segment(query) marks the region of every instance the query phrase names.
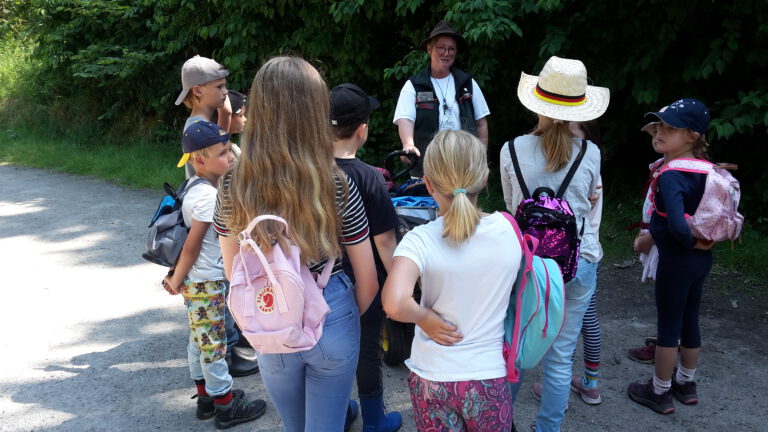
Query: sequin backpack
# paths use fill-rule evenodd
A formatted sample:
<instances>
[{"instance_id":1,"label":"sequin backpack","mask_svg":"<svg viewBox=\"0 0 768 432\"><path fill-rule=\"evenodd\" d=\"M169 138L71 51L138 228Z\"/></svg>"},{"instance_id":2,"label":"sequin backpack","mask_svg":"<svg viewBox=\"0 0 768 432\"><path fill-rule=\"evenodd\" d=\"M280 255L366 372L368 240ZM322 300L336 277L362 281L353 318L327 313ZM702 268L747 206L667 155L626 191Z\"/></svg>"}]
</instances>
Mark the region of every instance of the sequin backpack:
<instances>
[{"instance_id":1,"label":"sequin backpack","mask_svg":"<svg viewBox=\"0 0 768 432\"><path fill-rule=\"evenodd\" d=\"M322 335L323 325L329 309L322 292L331 275L335 260L329 259L317 281L306 265L300 263L300 249L290 241L286 251L278 244L273 245L269 251L262 251L249 234L257 224L270 220L281 225L284 232L288 231L287 221L277 216L263 215L257 217L239 234L240 250L233 259L232 275L227 303L230 311L245 337L254 349L260 353L290 353L312 349Z\"/></svg>"},{"instance_id":2,"label":"sequin backpack","mask_svg":"<svg viewBox=\"0 0 768 432\"><path fill-rule=\"evenodd\" d=\"M513 141L508 143L516 176L524 198L518 206L514 217L522 232L538 240L537 256L553 259L559 265L564 281L568 282L575 277L577 269L581 238L585 224L582 222L582 232L578 231L576 218L569 204L563 197L586 152L588 144L587 140L582 140L582 145L579 153L570 168L556 193L547 187L539 187L531 194L523 178L515 150Z\"/></svg>"},{"instance_id":3,"label":"sequin backpack","mask_svg":"<svg viewBox=\"0 0 768 432\"><path fill-rule=\"evenodd\" d=\"M727 164L715 164L704 160L680 158L672 160L663 167L650 186L649 198L654 202L657 187L656 183L663 173L672 170L697 173L707 175L703 196L693 215L685 214L686 221L690 227L693 237L717 242L729 240L734 241L739 237L744 219L738 211L738 207L740 199L740 184L725 168L735 168L735 166ZM667 215L657 210L656 213L663 217Z\"/></svg>"}]
</instances>

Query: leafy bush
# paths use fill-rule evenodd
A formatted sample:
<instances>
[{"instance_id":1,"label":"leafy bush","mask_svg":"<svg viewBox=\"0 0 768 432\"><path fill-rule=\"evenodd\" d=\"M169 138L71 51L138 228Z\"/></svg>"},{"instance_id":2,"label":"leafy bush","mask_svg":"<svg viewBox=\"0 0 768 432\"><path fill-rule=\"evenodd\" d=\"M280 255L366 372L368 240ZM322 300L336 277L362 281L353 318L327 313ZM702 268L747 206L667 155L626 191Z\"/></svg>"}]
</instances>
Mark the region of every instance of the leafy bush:
<instances>
[{"instance_id":1,"label":"leafy bush","mask_svg":"<svg viewBox=\"0 0 768 432\"><path fill-rule=\"evenodd\" d=\"M706 102L714 115L709 135L715 160L740 163L739 179L750 188L743 193L748 216L756 226L765 226L764 213L768 196L767 152L754 150L763 143L768 121L768 78L763 72L768 61L768 10L760 0L713 2L709 0L637 0L632 2L545 0L398 0L394 3L382 0L267 0L255 2L229 0L29 0L3 3L0 7L0 36L22 33L36 44L34 56L40 63L35 86L38 100L48 101L65 115L55 121L71 129L77 121L124 139L126 131L159 140L176 140L186 111L172 104L180 88L179 69L185 59L195 54L213 57L233 71L228 80L231 88L245 90L261 62L273 55L289 53L306 57L322 71L330 86L353 80L382 101L382 108L372 117L371 140L363 154L368 161L378 163L385 152L400 146L391 116L401 84L408 76L426 65L426 56L416 48L438 19L447 18L467 37L471 49L459 55L457 65L473 74L481 85L493 113L490 119L490 157L495 165L502 142L532 128L533 119L516 100L516 89L520 71L536 74L550 55L582 59L594 84L611 88L612 103L601 122L604 130L606 183L641 185L646 173L645 164L655 159L647 137L639 131L643 113L682 97L696 97Z\"/></svg>"}]
</instances>

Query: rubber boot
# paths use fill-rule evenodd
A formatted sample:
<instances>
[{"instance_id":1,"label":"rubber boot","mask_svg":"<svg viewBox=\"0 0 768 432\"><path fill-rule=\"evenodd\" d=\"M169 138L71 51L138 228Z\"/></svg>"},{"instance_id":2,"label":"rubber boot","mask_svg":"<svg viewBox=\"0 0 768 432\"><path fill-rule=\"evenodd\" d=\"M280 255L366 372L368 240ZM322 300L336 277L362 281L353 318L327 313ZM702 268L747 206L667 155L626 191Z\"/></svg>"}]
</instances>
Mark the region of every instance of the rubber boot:
<instances>
[{"instance_id":1,"label":"rubber boot","mask_svg":"<svg viewBox=\"0 0 768 432\"><path fill-rule=\"evenodd\" d=\"M251 358L244 356L240 347L235 347L226 353L226 360L229 368L229 372L232 377L242 377L254 374L259 372L258 362L255 355Z\"/></svg>"},{"instance_id":2,"label":"rubber boot","mask_svg":"<svg viewBox=\"0 0 768 432\"><path fill-rule=\"evenodd\" d=\"M363 423L363 432L394 432L400 429L402 425L402 417L400 412L394 411L389 413L385 413L382 395L372 396L368 396L360 395L360 401Z\"/></svg>"}]
</instances>

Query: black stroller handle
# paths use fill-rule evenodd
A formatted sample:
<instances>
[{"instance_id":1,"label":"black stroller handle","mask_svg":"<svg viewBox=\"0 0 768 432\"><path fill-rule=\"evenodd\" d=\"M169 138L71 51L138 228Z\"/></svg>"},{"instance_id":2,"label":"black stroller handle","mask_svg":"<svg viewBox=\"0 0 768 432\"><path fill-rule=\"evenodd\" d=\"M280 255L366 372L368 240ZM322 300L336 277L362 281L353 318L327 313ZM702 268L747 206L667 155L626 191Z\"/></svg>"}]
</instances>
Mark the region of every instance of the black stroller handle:
<instances>
[{"instance_id":1,"label":"black stroller handle","mask_svg":"<svg viewBox=\"0 0 768 432\"><path fill-rule=\"evenodd\" d=\"M392 179L395 180L408 174L409 174L411 169L419 158L416 154L411 152L407 152L403 150L397 150L388 154L385 158L384 164L386 169L392 174ZM406 155L408 156L410 163L406 168L395 174L393 174L394 164L395 159Z\"/></svg>"}]
</instances>

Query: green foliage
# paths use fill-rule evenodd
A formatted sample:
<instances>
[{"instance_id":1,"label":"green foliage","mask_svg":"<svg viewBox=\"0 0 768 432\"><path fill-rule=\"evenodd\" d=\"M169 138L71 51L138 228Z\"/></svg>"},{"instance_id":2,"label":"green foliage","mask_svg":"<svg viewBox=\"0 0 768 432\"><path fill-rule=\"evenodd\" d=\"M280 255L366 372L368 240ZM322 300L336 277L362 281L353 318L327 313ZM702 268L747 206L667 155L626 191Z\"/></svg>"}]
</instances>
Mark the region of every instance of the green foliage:
<instances>
[{"instance_id":1,"label":"green foliage","mask_svg":"<svg viewBox=\"0 0 768 432\"><path fill-rule=\"evenodd\" d=\"M708 0L636 0L631 2L555 0L305 0L267 0L252 2L229 0L27 0L0 3L0 35L5 40L24 41L36 62L35 73L24 79L24 93L44 103L56 131L82 128L120 136L175 142L187 111L172 104L180 89L179 70L185 60L195 54L212 57L229 68L228 87L246 91L255 72L267 57L283 54L303 55L321 70L330 86L353 80L383 103L372 119L370 140L363 152L367 160L378 165L384 154L400 145L390 117L404 79L427 65L427 56L417 46L439 19L447 18L466 38L470 49L457 55L457 66L473 74L491 106L489 155L493 165L503 142L532 128L533 120L515 98L520 71L536 74L550 55L581 59L588 68L591 83L611 88L612 102L602 119L606 183L638 186L645 180L646 164L655 158L646 135L640 132L643 114L682 97L696 97L708 104L714 117L708 136L715 160L739 163L738 176L745 186L743 201L754 226L764 230L768 221L756 217L768 211L768 172L761 168L768 163L768 152L760 151L768 124L768 43L768 11L763 0L719 2ZM7 84L20 79L4 76L0 66L0 98L7 99ZM4 100L4 118L12 106Z\"/></svg>"}]
</instances>

